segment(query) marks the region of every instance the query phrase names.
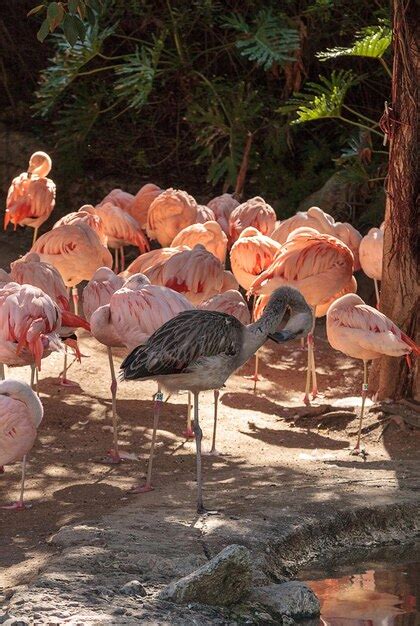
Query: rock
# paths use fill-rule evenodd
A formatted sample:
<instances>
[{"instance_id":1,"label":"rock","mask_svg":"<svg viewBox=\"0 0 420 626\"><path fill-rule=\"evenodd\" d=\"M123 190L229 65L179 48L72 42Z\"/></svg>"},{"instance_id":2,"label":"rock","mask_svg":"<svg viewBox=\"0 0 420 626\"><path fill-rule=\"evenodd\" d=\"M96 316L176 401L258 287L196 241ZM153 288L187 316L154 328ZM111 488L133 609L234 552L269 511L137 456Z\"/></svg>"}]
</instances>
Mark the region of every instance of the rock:
<instances>
[{"instance_id":1,"label":"rock","mask_svg":"<svg viewBox=\"0 0 420 626\"><path fill-rule=\"evenodd\" d=\"M138 596L138 595L143 597L147 595L146 591L142 584L137 580L133 580L126 583L120 588L119 593L130 596Z\"/></svg>"},{"instance_id":2,"label":"rock","mask_svg":"<svg viewBox=\"0 0 420 626\"><path fill-rule=\"evenodd\" d=\"M250 593L251 577L251 556L249 550L244 546L232 544L223 550L207 563L190 574L167 586L160 595L161 599L168 600L179 603L197 602L217 606L230 606L245 598Z\"/></svg>"},{"instance_id":3,"label":"rock","mask_svg":"<svg viewBox=\"0 0 420 626\"><path fill-rule=\"evenodd\" d=\"M282 617L286 616L290 618L297 619L316 617L320 615L320 604L318 599L312 590L305 584L298 581L291 581L280 584L276 584L258 588L252 592L252 601L257 602L261 605L274 617Z\"/></svg>"},{"instance_id":4,"label":"rock","mask_svg":"<svg viewBox=\"0 0 420 626\"><path fill-rule=\"evenodd\" d=\"M104 535L103 530L97 527L85 525L70 525L62 527L53 535L47 540L47 543L60 546L64 548L72 546L82 545L86 545L88 546L101 544L104 540Z\"/></svg>"}]
</instances>

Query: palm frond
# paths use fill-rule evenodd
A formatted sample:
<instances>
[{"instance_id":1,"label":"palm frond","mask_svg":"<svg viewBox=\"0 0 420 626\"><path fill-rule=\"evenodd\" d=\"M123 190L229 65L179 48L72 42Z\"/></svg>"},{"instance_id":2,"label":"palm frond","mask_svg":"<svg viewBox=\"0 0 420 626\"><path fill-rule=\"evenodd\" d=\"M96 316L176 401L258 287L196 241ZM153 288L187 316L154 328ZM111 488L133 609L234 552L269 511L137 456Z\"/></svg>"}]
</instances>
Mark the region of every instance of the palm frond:
<instances>
[{"instance_id":1,"label":"palm frond","mask_svg":"<svg viewBox=\"0 0 420 626\"><path fill-rule=\"evenodd\" d=\"M135 53L126 56L120 66L115 69L115 73L118 78L114 84L114 89L115 93L120 100L124 102L126 108L141 109L146 103L153 86L159 60L163 48L165 36L157 39L154 46L145 46L136 49Z\"/></svg>"},{"instance_id":2,"label":"palm frond","mask_svg":"<svg viewBox=\"0 0 420 626\"><path fill-rule=\"evenodd\" d=\"M285 114L295 111L298 117L290 124L296 124L308 122L326 118L340 117L343 102L348 91L351 87L361 80L361 77L357 77L351 70L346 71L341 70L332 72L330 77L320 76L318 83L310 82L306 83L304 92L297 94L284 105L277 110Z\"/></svg>"},{"instance_id":3,"label":"palm frond","mask_svg":"<svg viewBox=\"0 0 420 626\"><path fill-rule=\"evenodd\" d=\"M39 87L36 92L37 101L32 108L42 117L47 117L72 82L77 78L83 67L87 64L101 51L103 43L115 30L111 27L103 29L99 32L97 27L89 27L84 42L77 42L72 48L63 35L55 35L56 47L56 52L49 65L40 75Z\"/></svg>"},{"instance_id":4,"label":"palm frond","mask_svg":"<svg viewBox=\"0 0 420 626\"><path fill-rule=\"evenodd\" d=\"M382 25L368 27L359 32L356 36L354 43L348 47L339 47L328 49L323 52L319 52L316 56L322 61L333 59L344 56L362 57L377 58L381 58L391 44L392 32L389 26L381 24Z\"/></svg>"},{"instance_id":5,"label":"palm frond","mask_svg":"<svg viewBox=\"0 0 420 626\"><path fill-rule=\"evenodd\" d=\"M243 16L235 14L225 18L223 26L234 30L241 36L235 43L241 55L255 62L265 70L269 70L276 62L281 65L294 60L293 52L299 48L300 42L299 33L296 29L287 27L285 16L274 15L270 9L263 9L257 15L251 25L246 22Z\"/></svg>"}]
</instances>

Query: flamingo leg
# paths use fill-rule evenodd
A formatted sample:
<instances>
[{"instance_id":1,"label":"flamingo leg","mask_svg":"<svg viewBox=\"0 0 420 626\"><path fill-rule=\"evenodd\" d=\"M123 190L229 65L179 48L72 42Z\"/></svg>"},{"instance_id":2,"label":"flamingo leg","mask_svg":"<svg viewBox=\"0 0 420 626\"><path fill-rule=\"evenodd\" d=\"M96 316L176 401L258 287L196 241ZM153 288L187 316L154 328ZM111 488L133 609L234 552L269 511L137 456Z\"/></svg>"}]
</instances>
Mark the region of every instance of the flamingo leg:
<instances>
[{"instance_id":1,"label":"flamingo leg","mask_svg":"<svg viewBox=\"0 0 420 626\"><path fill-rule=\"evenodd\" d=\"M365 359L363 362L364 369L364 373L362 389L362 395L361 393L362 401L359 422L357 441L355 447L352 452L352 454L357 455L361 454L363 452L360 446L362 428L364 412L365 405L365 401L367 396L368 390L368 363Z\"/></svg>"},{"instance_id":2,"label":"flamingo leg","mask_svg":"<svg viewBox=\"0 0 420 626\"><path fill-rule=\"evenodd\" d=\"M376 298L376 304L377 308L379 308L380 296L378 281L375 278L374 281L375 290Z\"/></svg>"},{"instance_id":3,"label":"flamingo leg","mask_svg":"<svg viewBox=\"0 0 420 626\"><path fill-rule=\"evenodd\" d=\"M26 472L26 454L22 461L22 472L20 490L19 500L9 505L1 506L2 509L18 510L22 510L27 508L31 505L24 505L24 491Z\"/></svg>"},{"instance_id":4,"label":"flamingo leg","mask_svg":"<svg viewBox=\"0 0 420 626\"><path fill-rule=\"evenodd\" d=\"M39 397L39 382L38 369L35 365L31 365L31 385L30 383L31 388L35 391L38 397Z\"/></svg>"},{"instance_id":5,"label":"flamingo leg","mask_svg":"<svg viewBox=\"0 0 420 626\"><path fill-rule=\"evenodd\" d=\"M73 300L74 312L77 316L79 314L78 309L78 303L79 299L77 287L75 285L71 290L72 298Z\"/></svg>"},{"instance_id":6,"label":"flamingo leg","mask_svg":"<svg viewBox=\"0 0 420 626\"><path fill-rule=\"evenodd\" d=\"M218 406L218 402L220 393L219 390L214 390L214 424L213 429L212 446L209 454L215 455L219 454L216 448L216 434L217 428Z\"/></svg>"},{"instance_id":7,"label":"flamingo leg","mask_svg":"<svg viewBox=\"0 0 420 626\"><path fill-rule=\"evenodd\" d=\"M117 380L115 375L115 371L112 354L112 350L109 346L107 349L111 376L111 387L110 387L112 399L112 415L113 437L113 448L109 451L109 455L103 461L110 464L117 464L121 462L118 446L118 417L116 408L117 390Z\"/></svg>"},{"instance_id":8,"label":"flamingo leg","mask_svg":"<svg viewBox=\"0 0 420 626\"><path fill-rule=\"evenodd\" d=\"M160 387L158 387L158 391L155 396L154 407L154 420L152 437L150 450L147 471L146 479L146 483L143 485L136 486L131 489L131 493L145 493L154 490L154 488L151 484L153 462L155 445L156 443L156 437L160 414L161 409L163 401L163 395L160 390Z\"/></svg>"},{"instance_id":9,"label":"flamingo leg","mask_svg":"<svg viewBox=\"0 0 420 626\"><path fill-rule=\"evenodd\" d=\"M5 367L3 363L0 363L0 380L5 380Z\"/></svg>"},{"instance_id":10,"label":"flamingo leg","mask_svg":"<svg viewBox=\"0 0 420 626\"><path fill-rule=\"evenodd\" d=\"M311 359L312 381L312 399L315 399L317 397L318 393L317 378L315 360L315 348L314 341L313 339L311 354Z\"/></svg>"},{"instance_id":11,"label":"flamingo leg","mask_svg":"<svg viewBox=\"0 0 420 626\"><path fill-rule=\"evenodd\" d=\"M38 233L38 228L37 226L34 230L33 238L32 242L32 246L34 245L37 239Z\"/></svg>"},{"instance_id":12,"label":"flamingo leg","mask_svg":"<svg viewBox=\"0 0 420 626\"><path fill-rule=\"evenodd\" d=\"M197 512L200 514L206 511L203 504L202 485L202 457L201 452L202 430L199 423L199 393L194 391L194 429L196 444L196 461L197 483Z\"/></svg>"},{"instance_id":13,"label":"flamingo leg","mask_svg":"<svg viewBox=\"0 0 420 626\"><path fill-rule=\"evenodd\" d=\"M188 392L188 399L187 416L187 420L186 429L183 433L184 437L188 439L190 439L194 438L194 432L191 426L191 421L192 423L191 416L192 411L191 400L191 392Z\"/></svg>"},{"instance_id":14,"label":"flamingo leg","mask_svg":"<svg viewBox=\"0 0 420 626\"><path fill-rule=\"evenodd\" d=\"M114 271L117 275L119 272L119 255L118 257L119 250L120 249L116 248L114 250Z\"/></svg>"},{"instance_id":15,"label":"flamingo leg","mask_svg":"<svg viewBox=\"0 0 420 626\"><path fill-rule=\"evenodd\" d=\"M120 256L121 260L120 265L120 272L123 272L125 269L125 260L124 249L123 245L120 249Z\"/></svg>"},{"instance_id":16,"label":"flamingo leg","mask_svg":"<svg viewBox=\"0 0 420 626\"><path fill-rule=\"evenodd\" d=\"M305 405L310 405L309 390L310 392L311 377L315 368L313 365L315 365L313 358L313 349L315 322L315 309L316 308L312 307L313 317L312 327L307 337L307 363L306 382L304 400L303 400ZM316 383L316 376L315 374L314 387Z\"/></svg>"}]
</instances>

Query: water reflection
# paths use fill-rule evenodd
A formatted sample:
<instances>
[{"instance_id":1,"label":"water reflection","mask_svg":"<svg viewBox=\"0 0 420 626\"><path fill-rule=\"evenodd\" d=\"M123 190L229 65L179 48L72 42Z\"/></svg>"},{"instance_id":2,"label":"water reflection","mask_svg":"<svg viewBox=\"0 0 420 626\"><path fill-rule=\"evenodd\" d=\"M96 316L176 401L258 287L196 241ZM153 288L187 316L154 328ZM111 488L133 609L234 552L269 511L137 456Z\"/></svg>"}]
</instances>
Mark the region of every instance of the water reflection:
<instances>
[{"instance_id":1,"label":"water reflection","mask_svg":"<svg viewBox=\"0 0 420 626\"><path fill-rule=\"evenodd\" d=\"M335 575L328 578L321 578L321 572L306 572L306 579L321 601L321 624L335 626L420 626L420 560L413 554L417 560L399 564L394 562L371 562L365 566L353 567L353 573L349 573L351 566L347 565L344 572L335 567Z\"/></svg>"}]
</instances>

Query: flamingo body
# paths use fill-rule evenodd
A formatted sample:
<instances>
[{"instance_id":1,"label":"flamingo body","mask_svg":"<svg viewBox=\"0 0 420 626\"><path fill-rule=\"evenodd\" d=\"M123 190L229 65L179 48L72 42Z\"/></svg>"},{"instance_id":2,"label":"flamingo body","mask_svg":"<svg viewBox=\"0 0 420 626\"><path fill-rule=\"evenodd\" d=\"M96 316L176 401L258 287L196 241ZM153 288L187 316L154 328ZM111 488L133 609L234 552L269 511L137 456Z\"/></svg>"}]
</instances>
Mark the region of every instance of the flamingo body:
<instances>
[{"instance_id":1,"label":"flamingo body","mask_svg":"<svg viewBox=\"0 0 420 626\"><path fill-rule=\"evenodd\" d=\"M210 221L203 224L193 224L185 228L177 234L171 244L171 247L186 246L192 249L195 245L200 244L204 246L208 252L212 253L217 258L224 264L225 263L227 247L227 237L218 223L214 221Z\"/></svg>"},{"instance_id":2,"label":"flamingo body","mask_svg":"<svg viewBox=\"0 0 420 626\"><path fill-rule=\"evenodd\" d=\"M51 159L46 153L36 152L30 157L28 171L14 178L8 192L6 203L6 210L4 222L5 230L10 222L16 227L17 225L28 226L37 229L48 219L55 205L56 185L47 176L51 169Z\"/></svg>"},{"instance_id":3,"label":"flamingo body","mask_svg":"<svg viewBox=\"0 0 420 626\"><path fill-rule=\"evenodd\" d=\"M247 227L239 236L231 248L230 255L231 265L234 276L245 290L249 289L256 277L269 267L275 255L280 249L280 245L269 237L261 234L256 228Z\"/></svg>"},{"instance_id":4,"label":"flamingo body","mask_svg":"<svg viewBox=\"0 0 420 626\"><path fill-rule=\"evenodd\" d=\"M196 222L197 214L197 204L194 198L184 191L176 190L169 188L156 197L150 206L147 219L147 233L150 238L155 239L159 242L161 246L169 246L176 235L184 228Z\"/></svg>"},{"instance_id":5,"label":"flamingo body","mask_svg":"<svg viewBox=\"0 0 420 626\"><path fill-rule=\"evenodd\" d=\"M151 183L148 183L140 188L140 189L134 197L131 202L124 210L128 212L140 225L142 229L146 228L147 222L148 211L152 202L164 191L157 186Z\"/></svg>"},{"instance_id":6,"label":"flamingo body","mask_svg":"<svg viewBox=\"0 0 420 626\"><path fill-rule=\"evenodd\" d=\"M127 277L133 274L141 273L143 274L155 266L160 264L182 251L189 249L186 245L174 248L170 247L152 250L138 257L129 265L123 273L123 276Z\"/></svg>"},{"instance_id":7,"label":"flamingo body","mask_svg":"<svg viewBox=\"0 0 420 626\"><path fill-rule=\"evenodd\" d=\"M125 280L120 276L116 275L109 267L100 267L95 273L84 289L82 295L83 311L88 322L93 314L99 307L109 304L112 294L123 286Z\"/></svg>"},{"instance_id":8,"label":"flamingo body","mask_svg":"<svg viewBox=\"0 0 420 626\"><path fill-rule=\"evenodd\" d=\"M214 296L197 307L202 310L218 311L232 316L239 320L242 324L246 325L250 323L250 314L248 306L245 300L240 292L235 290L229 290Z\"/></svg>"},{"instance_id":9,"label":"flamingo body","mask_svg":"<svg viewBox=\"0 0 420 626\"><path fill-rule=\"evenodd\" d=\"M229 236L232 243L236 241L239 236L244 229L250 226L255 228L264 235L270 235L274 229L276 221L276 215L274 209L262 198L257 196L248 200L234 209L230 215L229 222Z\"/></svg>"},{"instance_id":10,"label":"flamingo body","mask_svg":"<svg viewBox=\"0 0 420 626\"><path fill-rule=\"evenodd\" d=\"M110 202L106 202L89 210L102 219L105 234L107 237L107 245L111 248L120 248L124 246L132 245L138 247L140 254L144 253L150 249L149 243L138 222L129 214Z\"/></svg>"},{"instance_id":11,"label":"flamingo body","mask_svg":"<svg viewBox=\"0 0 420 626\"><path fill-rule=\"evenodd\" d=\"M224 231L226 235L229 235L229 221L230 215L235 208L240 204L231 194L225 193L220 196L216 197L209 201L207 206L213 211L216 220Z\"/></svg>"},{"instance_id":12,"label":"flamingo body","mask_svg":"<svg viewBox=\"0 0 420 626\"><path fill-rule=\"evenodd\" d=\"M67 289L59 272L53 265L42 261L37 253L29 253L26 256L11 263L11 267L10 280L19 284L29 284L37 287L50 296L60 309L68 311L70 309Z\"/></svg>"},{"instance_id":13,"label":"flamingo body","mask_svg":"<svg viewBox=\"0 0 420 626\"><path fill-rule=\"evenodd\" d=\"M112 255L102 243L96 232L86 224L78 223L76 224L64 224L54 228L40 237L32 247L31 252L36 252L42 261L52 264L60 273L66 285L71 288L84 280L90 280L97 269L103 266L112 268Z\"/></svg>"},{"instance_id":14,"label":"flamingo body","mask_svg":"<svg viewBox=\"0 0 420 626\"><path fill-rule=\"evenodd\" d=\"M365 274L372 279L382 281L383 244L384 240L383 226L380 228L371 228L366 236L361 241L359 251L360 264Z\"/></svg>"}]
</instances>

